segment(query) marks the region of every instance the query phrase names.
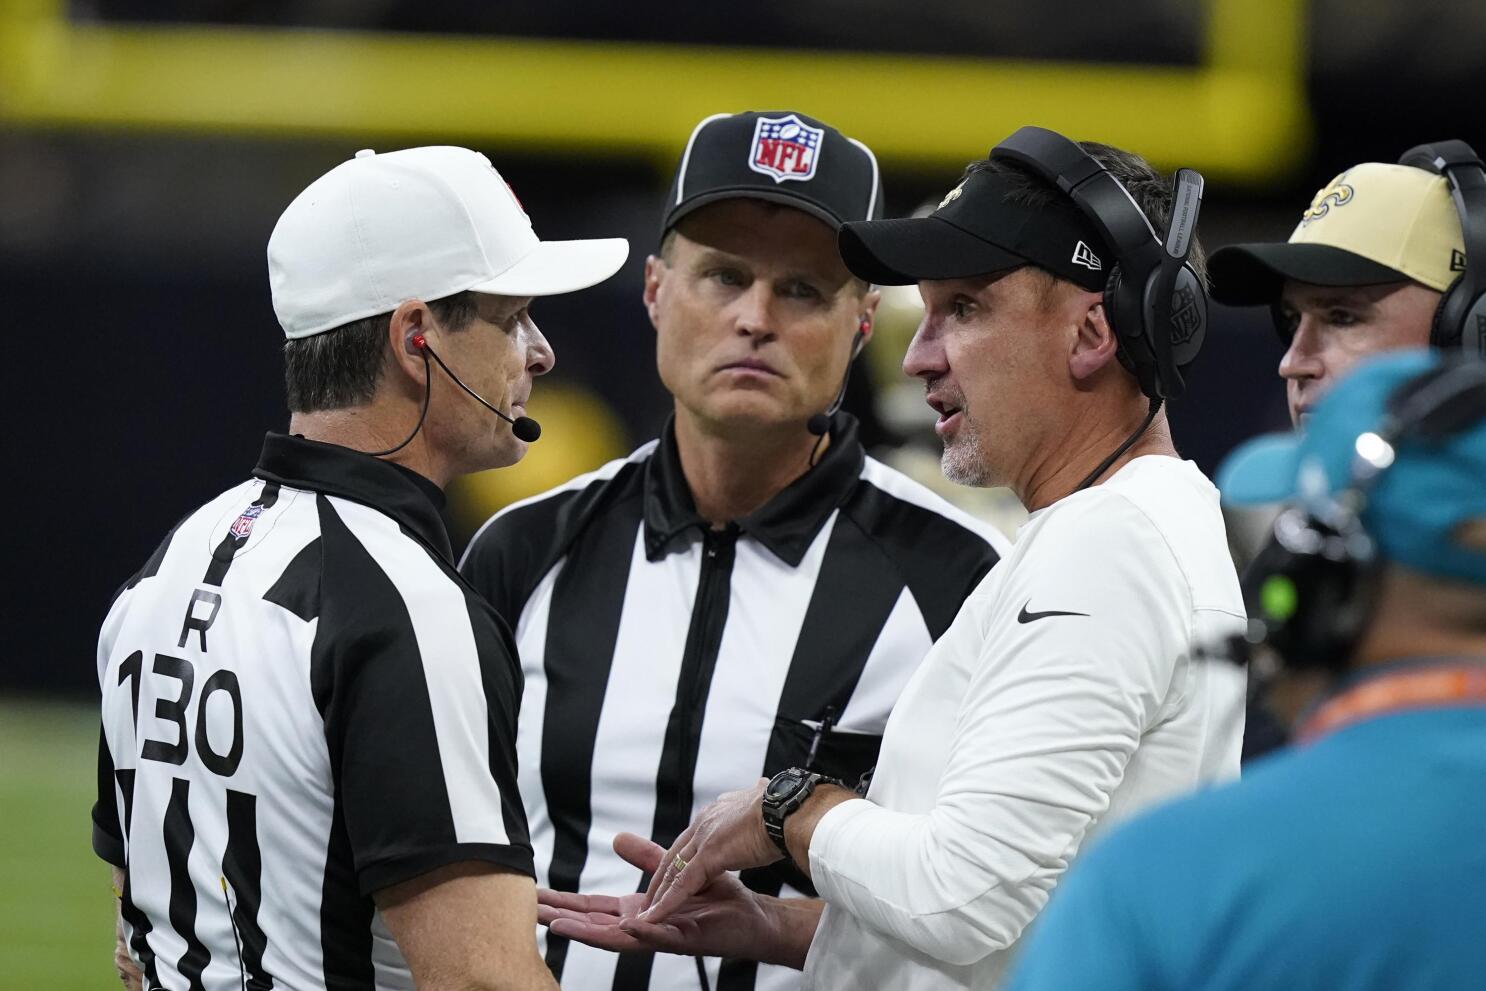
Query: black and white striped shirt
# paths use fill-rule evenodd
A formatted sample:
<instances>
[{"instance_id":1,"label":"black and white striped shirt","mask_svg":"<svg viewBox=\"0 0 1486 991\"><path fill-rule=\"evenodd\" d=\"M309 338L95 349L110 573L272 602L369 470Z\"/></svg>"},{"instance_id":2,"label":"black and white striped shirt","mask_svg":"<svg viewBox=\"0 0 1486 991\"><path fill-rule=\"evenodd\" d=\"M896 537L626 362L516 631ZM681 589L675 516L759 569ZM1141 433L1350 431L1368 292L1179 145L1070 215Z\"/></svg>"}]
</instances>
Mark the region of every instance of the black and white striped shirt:
<instances>
[{"instance_id":1,"label":"black and white striped shirt","mask_svg":"<svg viewBox=\"0 0 1486 991\"><path fill-rule=\"evenodd\" d=\"M343 448L270 433L252 478L184 517L115 599L101 631L98 656L103 718L93 844L101 857L128 870L122 905L129 944L146 974L147 987L189 991L411 988L407 967L376 911L371 893L452 862L483 860L529 875L533 862L515 778L515 728L522 681L509 629L453 568L436 486L410 471Z\"/></svg>"},{"instance_id":2,"label":"black and white striped shirt","mask_svg":"<svg viewBox=\"0 0 1486 991\"><path fill-rule=\"evenodd\" d=\"M672 429L631 456L497 514L477 533L460 567L516 628L526 683L518 742L521 793L530 816L538 882L557 889L609 893L637 890L641 874L614 855L609 844L618 831L640 832L667 846L707 802L793 764L852 780L874 765L885 721L904 683L1006 546L1003 536L863 453L852 418L838 415L832 442L821 462L757 512L715 531L698 515L682 473ZM697 988L696 962L684 957L617 956L554 937L546 940L546 958L568 989ZM799 973L737 961L711 961L709 982L719 989L796 986ZM809 890L805 878L767 871L744 877L757 889L773 893Z\"/></svg>"}]
</instances>

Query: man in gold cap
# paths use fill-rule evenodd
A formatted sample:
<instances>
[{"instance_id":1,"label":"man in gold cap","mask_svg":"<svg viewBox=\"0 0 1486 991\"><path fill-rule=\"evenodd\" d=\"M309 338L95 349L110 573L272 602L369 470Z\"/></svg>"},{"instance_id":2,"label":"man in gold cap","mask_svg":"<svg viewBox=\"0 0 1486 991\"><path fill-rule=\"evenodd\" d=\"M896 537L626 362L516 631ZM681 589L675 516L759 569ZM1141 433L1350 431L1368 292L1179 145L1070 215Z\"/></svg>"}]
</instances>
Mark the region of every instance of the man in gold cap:
<instances>
[{"instance_id":1,"label":"man in gold cap","mask_svg":"<svg viewBox=\"0 0 1486 991\"><path fill-rule=\"evenodd\" d=\"M1361 359L1380 352L1429 345L1446 350L1460 348L1486 357L1486 230L1486 172L1478 155L1462 141L1446 141L1410 149L1397 164L1363 163L1345 171L1318 192L1286 243L1239 244L1216 251L1209 262L1215 300L1232 305L1269 305L1287 349L1278 369L1286 383L1291 417L1298 425L1333 384Z\"/></svg>"}]
</instances>

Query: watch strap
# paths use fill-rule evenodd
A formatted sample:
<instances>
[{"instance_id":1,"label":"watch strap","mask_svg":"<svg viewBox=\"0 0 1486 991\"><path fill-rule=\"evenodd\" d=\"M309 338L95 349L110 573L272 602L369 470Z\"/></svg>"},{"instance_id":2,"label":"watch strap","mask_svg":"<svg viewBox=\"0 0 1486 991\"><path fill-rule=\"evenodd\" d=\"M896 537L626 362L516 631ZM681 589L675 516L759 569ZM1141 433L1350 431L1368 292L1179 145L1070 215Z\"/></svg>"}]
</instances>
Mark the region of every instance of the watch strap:
<instances>
[{"instance_id":1,"label":"watch strap","mask_svg":"<svg viewBox=\"0 0 1486 991\"><path fill-rule=\"evenodd\" d=\"M800 782L786 795L781 798L772 800L769 796L772 786L766 790L762 808L762 816L766 833L787 859L790 855L785 838L785 820L802 806L818 785L824 783L847 787L843 781L814 772L806 772L797 768L792 768L780 773L797 776Z\"/></svg>"}]
</instances>

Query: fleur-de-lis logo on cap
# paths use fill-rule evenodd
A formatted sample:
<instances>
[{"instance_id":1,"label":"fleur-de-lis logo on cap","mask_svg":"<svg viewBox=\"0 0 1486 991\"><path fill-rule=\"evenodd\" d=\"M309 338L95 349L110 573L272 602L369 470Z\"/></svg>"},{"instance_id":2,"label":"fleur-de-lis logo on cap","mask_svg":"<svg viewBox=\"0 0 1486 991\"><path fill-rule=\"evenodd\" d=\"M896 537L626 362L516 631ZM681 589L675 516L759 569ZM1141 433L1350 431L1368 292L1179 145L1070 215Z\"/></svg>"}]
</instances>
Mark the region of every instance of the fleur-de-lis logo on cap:
<instances>
[{"instance_id":1,"label":"fleur-de-lis logo on cap","mask_svg":"<svg viewBox=\"0 0 1486 991\"><path fill-rule=\"evenodd\" d=\"M1301 224L1305 225L1326 215L1333 207L1342 207L1354 198L1354 189L1342 181L1348 173L1342 173L1332 180L1333 181L1317 193L1310 206L1303 214Z\"/></svg>"}]
</instances>

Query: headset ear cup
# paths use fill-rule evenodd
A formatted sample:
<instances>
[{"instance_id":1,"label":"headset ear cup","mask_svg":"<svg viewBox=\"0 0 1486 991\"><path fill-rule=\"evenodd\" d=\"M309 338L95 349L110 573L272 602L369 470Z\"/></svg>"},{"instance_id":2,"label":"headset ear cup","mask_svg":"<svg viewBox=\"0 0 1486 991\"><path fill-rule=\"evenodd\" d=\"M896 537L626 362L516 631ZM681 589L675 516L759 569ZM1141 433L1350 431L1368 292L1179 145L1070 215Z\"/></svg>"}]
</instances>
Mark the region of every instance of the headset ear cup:
<instances>
[{"instance_id":1,"label":"headset ear cup","mask_svg":"<svg viewBox=\"0 0 1486 991\"><path fill-rule=\"evenodd\" d=\"M1144 333L1143 287L1133 287L1125 281L1122 267L1116 264L1112 269L1104 294L1105 313L1118 342L1117 356L1123 367L1135 377L1143 393L1150 398L1158 395L1157 388L1155 358L1149 342Z\"/></svg>"},{"instance_id":2,"label":"headset ear cup","mask_svg":"<svg viewBox=\"0 0 1486 991\"><path fill-rule=\"evenodd\" d=\"M1435 311L1430 330L1430 345L1441 350L1459 349L1471 357L1486 358L1486 293L1472 300L1466 294L1466 288L1462 284L1465 278L1463 273L1445 291Z\"/></svg>"},{"instance_id":3,"label":"headset ear cup","mask_svg":"<svg viewBox=\"0 0 1486 991\"><path fill-rule=\"evenodd\" d=\"M1102 300L1105 312L1106 320L1115 336L1117 345L1117 357L1123 367L1132 374L1136 374L1135 361L1130 352L1131 344L1127 342L1122 332L1123 322L1119 315L1121 280L1120 267L1116 264L1111 267L1110 274L1106 282Z\"/></svg>"},{"instance_id":4,"label":"headset ear cup","mask_svg":"<svg viewBox=\"0 0 1486 991\"><path fill-rule=\"evenodd\" d=\"M1153 270L1147 279L1141 295L1141 319L1149 338L1147 345L1153 366L1152 376L1157 392L1146 391L1148 396L1177 397L1185 391L1185 385L1181 371L1195 359L1205 339L1208 319L1207 295L1201 279L1189 264L1184 264L1175 272L1165 319L1158 316L1158 295L1161 277L1161 270Z\"/></svg>"},{"instance_id":5,"label":"headset ear cup","mask_svg":"<svg viewBox=\"0 0 1486 991\"><path fill-rule=\"evenodd\" d=\"M1443 293L1432 317L1429 336L1429 344L1436 349L1449 350L1461 344L1461 320L1453 312L1458 306L1457 298L1463 276L1457 277Z\"/></svg>"},{"instance_id":6,"label":"headset ear cup","mask_svg":"<svg viewBox=\"0 0 1486 991\"><path fill-rule=\"evenodd\" d=\"M1282 657L1290 670L1322 670L1336 672L1344 670L1372 611L1372 596L1377 586L1378 563L1294 550L1278 534L1284 527L1308 531L1320 541L1335 540L1335 531L1322 522L1298 510L1287 510L1276 522L1275 533L1243 574L1241 585L1248 614L1263 624L1266 643Z\"/></svg>"},{"instance_id":7,"label":"headset ear cup","mask_svg":"<svg viewBox=\"0 0 1486 991\"><path fill-rule=\"evenodd\" d=\"M1178 275L1172 299L1171 325L1169 329L1173 360L1179 368L1189 365L1196 357L1203 345L1208 327L1208 307L1207 294L1200 278L1190 265L1184 265Z\"/></svg>"},{"instance_id":8,"label":"headset ear cup","mask_svg":"<svg viewBox=\"0 0 1486 991\"><path fill-rule=\"evenodd\" d=\"M1474 302L1457 323L1456 344L1468 356L1486 361L1486 294L1482 294Z\"/></svg>"}]
</instances>

